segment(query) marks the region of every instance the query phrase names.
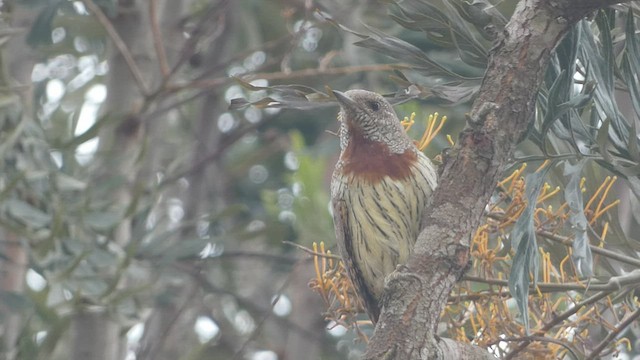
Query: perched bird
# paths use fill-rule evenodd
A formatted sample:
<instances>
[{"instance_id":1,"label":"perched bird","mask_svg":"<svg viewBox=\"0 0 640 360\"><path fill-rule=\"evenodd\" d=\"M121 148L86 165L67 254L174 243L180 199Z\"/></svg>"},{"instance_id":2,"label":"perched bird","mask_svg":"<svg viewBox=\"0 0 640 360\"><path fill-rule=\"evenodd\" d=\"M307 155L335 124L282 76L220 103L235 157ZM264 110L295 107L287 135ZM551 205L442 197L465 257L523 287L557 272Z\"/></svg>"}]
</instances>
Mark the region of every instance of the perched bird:
<instances>
[{"instance_id":1,"label":"perched bird","mask_svg":"<svg viewBox=\"0 0 640 360\"><path fill-rule=\"evenodd\" d=\"M338 117L341 123L339 132L341 153L333 174L331 186L331 197L337 242L349 276L372 321L376 324L380 312L379 301L383 292L385 277L394 270L398 264L406 263L419 234L423 211L430 201L430 196L437 183L436 171L432 163L416 146L406 133L390 103L379 94L363 90L351 90L344 93L337 91L333 92L341 107Z\"/></svg>"}]
</instances>

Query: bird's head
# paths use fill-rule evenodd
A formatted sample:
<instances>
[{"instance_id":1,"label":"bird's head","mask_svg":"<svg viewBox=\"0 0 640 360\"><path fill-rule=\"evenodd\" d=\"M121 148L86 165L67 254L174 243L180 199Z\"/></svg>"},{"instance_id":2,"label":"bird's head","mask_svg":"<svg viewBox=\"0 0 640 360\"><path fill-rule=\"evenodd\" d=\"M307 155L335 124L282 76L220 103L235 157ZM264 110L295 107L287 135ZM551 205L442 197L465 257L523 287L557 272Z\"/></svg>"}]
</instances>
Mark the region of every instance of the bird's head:
<instances>
[{"instance_id":1,"label":"bird's head","mask_svg":"<svg viewBox=\"0 0 640 360\"><path fill-rule=\"evenodd\" d=\"M341 109L338 117L341 122L340 138L341 146L344 150L350 141L356 141L360 140L378 142L387 145L392 153L402 153L413 144L406 134L391 104L380 94L364 90L350 90L346 92L333 91Z\"/></svg>"}]
</instances>

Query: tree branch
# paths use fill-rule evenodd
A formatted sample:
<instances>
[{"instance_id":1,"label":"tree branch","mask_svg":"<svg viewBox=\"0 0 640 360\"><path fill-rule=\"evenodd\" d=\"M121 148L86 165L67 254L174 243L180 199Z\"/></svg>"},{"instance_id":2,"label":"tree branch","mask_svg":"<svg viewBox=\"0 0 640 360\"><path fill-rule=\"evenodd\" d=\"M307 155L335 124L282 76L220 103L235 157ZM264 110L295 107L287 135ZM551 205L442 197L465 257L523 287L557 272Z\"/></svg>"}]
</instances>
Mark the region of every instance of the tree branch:
<instances>
[{"instance_id":1,"label":"tree branch","mask_svg":"<svg viewBox=\"0 0 640 360\"><path fill-rule=\"evenodd\" d=\"M148 94L148 90L141 72L135 61L131 52L116 30L112 23L102 11L99 6L95 4L93 0L82 0L82 3L92 12L99 22L104 28L118 50L123 57L132 74L137 85L141 93L146 96Z\"/></svg>"},{"instance_id":2,"label":"tree branch","mask_svg":"<svg viewBox=\"0 0 640 360\"><path fill-rule=\"evenodd\" d=\"M603 291L595 294L579 303L575 304L574 306L563 313L555 317L539 329L535 334L544 334L544 333L563 321L567 320L571 316L575 314L584 307L593 304L602 299L610 295L613 291ZM521 343L511 352L505 358L505 360L512 359L531 342L527 340Z\"/></svg>"},{"instance_id":3,"label":"tree branch","mask_svg":"<svg viewBox=\"0 0 640 360\"><path fill-rule=\"evenodd\" d=\"M603 351L605 347L609 346L611 343L617 336L637 319L640 317L640 309L638 309L629 316L624 320L600 342L596 348L589 355L586 359L589 360L599 358L599 354Z\"/></svg>"},{"instance_id":4,"label":"tree branch","mask_svg":"<svg viewBox=\"0 0 640 360\"><path fill-rule=\"evenodd\" d=\"M486 350L447 339L440 339L436 333L439 316L444 308L449 294L468 266L470 259L469 247L473 235L480 223L484 209L506 164L513 155L518 141L526 131L535 109L535 99L553 50L573 25L593 10L608 5L607 1L559 0L521 0L493 50L481 88L471 110L468 122L449 158L444 163L439 185L433 195L433 202L426 214L422 231L406 266L400 267L387 278L384 295L381 301L382 313L365 355L365 359L424 359L428 358L487 359L493 358Z\"/></svg>"}]
</instances>

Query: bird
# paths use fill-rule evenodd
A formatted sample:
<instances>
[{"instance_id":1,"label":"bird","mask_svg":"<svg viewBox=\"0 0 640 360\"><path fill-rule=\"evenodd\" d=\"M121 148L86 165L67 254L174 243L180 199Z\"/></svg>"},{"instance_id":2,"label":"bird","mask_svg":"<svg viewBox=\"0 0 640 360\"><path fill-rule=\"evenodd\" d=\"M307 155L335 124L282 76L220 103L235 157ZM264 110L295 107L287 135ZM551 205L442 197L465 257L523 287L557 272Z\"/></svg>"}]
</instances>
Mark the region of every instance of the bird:
<instances>
[{"instance_id":1,"label":"bird","mask_svg":"<svg viewBox=\"0 0 640 360\"><path fill-rule=\"evenodd\" d=\"M407 134L391 104L378 93L360 89L343 92L332 91L340 107L338 118L340 125L339 132L340 154L331 179L331 203L337 244L348 275L372 323L377 323L380 313L380 300L383 294L385 278L396 269L397 265L406 263L421 230L424 210L430 203L431 194L437 185L437 175L435 166Z\"/></svg>"}]
</instances>

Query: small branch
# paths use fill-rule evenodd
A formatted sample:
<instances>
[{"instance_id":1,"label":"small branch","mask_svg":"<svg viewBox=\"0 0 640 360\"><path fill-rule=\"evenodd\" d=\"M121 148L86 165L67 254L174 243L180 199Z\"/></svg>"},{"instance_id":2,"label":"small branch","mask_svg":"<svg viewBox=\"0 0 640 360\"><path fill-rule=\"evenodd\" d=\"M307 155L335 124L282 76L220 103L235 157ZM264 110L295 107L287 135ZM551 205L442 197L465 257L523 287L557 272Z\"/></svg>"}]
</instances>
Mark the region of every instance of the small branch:
<instances>
[{"instance_id":1,"label":"small branch","mask_svg":"<svg viewBox=\"0 0 640 360\"><path fill-rule=\"evenodd\" d=\"M619 290L624 286L640 284L640 270L633 271L633 272L623 275L610 278L606 283L600 283L596 284L592 283L583 284L577 283L538 283L537 285L540 290L544 292L548 292L569 291L573 290L580 291L615 291ZM489 279L472 276L464 276L463 280L500 286L508 286L508 280ZM536 288L531 284L530 288L533 292Z\"/></svg>"},{"instance_id":2,"label":"small branch","mask_svg":"<svg viewBox=\"0 0 640 360\"><path fill-rule=\"evenodd\" d=\"M209 293L229 295L235 299L241 307L245 308L253 313L259 313L264 314L272 311L272 309L261 306L253 299L243 297L232 291L218 286L205 276L199 267L186 263L174 263L173 266L177 269L182 271L193 278L199 285L202 290ZM311 331L299 325L288 318L276 316L271 318L285 327L299 332L309 339L322 339L322 335Z\"/></svg>"},{"instance_id":3,"label":"small branch","mask_svg":"<svg viewBox=\"0 0 640 360\"><path fill-rule=\"evenodd\" d=\"M251 260L257 259L265 261L272 261L281 263L294 264L299 260L292 257L283 255L275 254L271 254L262 252L242 251L225 251L218 256L208 257L203 260L209 261L213 261L223 259L233 258L237 258Z\"/></svg>"},{"instance_id":4,"label":"small branch","mask_svg":"<svg viewBox=\"0 0 640 360\"><path fill-rule=\"evenodd\" d=\"M181 98L169 104L158 109L154 109L151 113L145 115L145 121L155 119L158 115L163 114L170 110L180 107L181 105L188 104L200 97L210 94L209 89L204 89L194 94ZM174 93L179 90L170 89L173 87L167 83L165 78L165 83L160 86L158 92L150 95L151 98L165 95L160 92ZM212 88L220 88L234 80L231 78L217 78L217 81L210 84ZM190 89L187 87L180 89L181 90L185 90Z\"/></svg>"},{"instance_id":5,"label":"small branch","mask_svg":"<svg viewBox=\"0 0 640 360\"><path fill-rule=\"evenodd\" d=\"M105 29L107 33L123 57L129 68L143 96L148 95L148 90L141 72L133 58L132 54L116 30L111 22L98 6L94 2L93 0L81 0L84 5L95 15L98 21Z\"/></svg>"},{"instance_id":6,"label":"small branch","mask_svg":"<svg viewBox=\"0 0 640 360\"><path fill-rule=\"evenodd\" d=\"M232 359L233 360L244 358L245 351L250 344L254 342L255 338L260 334L260 330L263 329L266 322L269 318L272 318L274 313L273 310L275 306L281 297L285 290L291 282L294 274L295 274L297 269L304 259L300 259L294 266L293 270L289 272L285 280L281 286L276 290L274 298L271 301L270 308L268 312L264 312L261 319L256 325L254 329L251 333L245 340L242 344L236 351Z\"/></svg>"},{"instance_id":7,"label":"small branch","mask_svg":"<svg viewBox=\"0 0 640 360\"><path fill-rule=\"evenodd\" d=\"M493 297L506 298L511 297L510 290L502 290L498 292L481 291L481 292L466 294L451 294L448 299L448 303L458 303L464 301L476 301L485 298L489 297Z\"/></svg>"},{"instance_id":8,"label":"small branch","mask_svg":"<svg viewBox=\"0 0 640 360\"><path fill-rule=\"evenodd\" d=\"M593 253L631 265L635 267L640 267L640 259L635 258L593 245L588 245ZM536 230L536 234L547 239L570 247L573 246L573 241L570 237L562 236L546 230L539 229ZM488 213L487 217L500 221L504 219L502 215L494 213Z\"/></svg>"},{"instance_id":9,"label":"small branch","mask_svg":"<svg viewBox=\"0 0 640 360\"><path fill-rule=\"evenodd\" d=\"M316 256L338 260L342 260L343 259L339 256L334 254L329 254L316 252L299 244L287 241L283 241L284 244L290 245L295 247L309 254Z\"/></svg>"},{"instance_id":10,"label":"small branch","mask_svg":"<svg viewBox=\"0 0 640 360\"><path fill-rule=\"evenodd\" d=\"M640 259L633 258L622 254L593 245L589 245L592 252L615 260L638 267L640 267ZM558 235L548 231L543 230L539 230L535 232L541 236L552 241L564 244L564 245L571 246L573 245L573 240L570 238Z\"/></svg>"},{"instance_id":11,"label":"small branch","mask_svg":"<svg viewBox=\"0 0 640 360\"><path fill-rule=\"evenodd\" d=\"M212 19L216 18L216 13L224 11L230 3L229 0L223 0L218 3L210 6L201 16L196 26L194 27L186 41L183 45L180 51L180 55L178 59L171 69L168 78L170 78L179 71L182 66L196 51L198 43L206 33L206 26L212 24ZM222 20L218 16L218 20Z\"/></svg>"},{"instance_id":12,"label":"small branch","mask_svg":"<svg viewBox=\"0 0 640 360\"><path fill-rule=\"evenodd\" d=\"M559 315L546 324L535 333L538 334L543 334L545 333L555 326L564 321L576 313L584 307L592 304L610 295L614 291L604 291L596 294L588 298L577 304L572 308ZM520 343L516 348L505 357L505 360L512 359L526 347L530 344L530 341L525 341Z\"/></svg>"},{"instance_id":13,"label":"small branch","mask_svg":"<svg viewBox=\"0 0 640 360\"><path fill-rule=\"evenodd\" d=\"M306 69L288 72L260 73L249 74L241 77L242 81L249 82L256 79L262 79L270 81L279 80L289 80L303 78L325 76L334 76L364 72L372 72L391 71L399 69L407 69L410 67L405 64L374 64L370 65L349 66L329 68L320 68ZM219 86L230 78L224 78L218 78L193 81L185 84L172 84L165 89L170 92L175 92L183 90L196 88L201 89L206 89Z\"/></svg>"},{"instance_id":14,"label":"small branch","mask_svg":"<svg viewBox=\"0 0 640 360\"><path fill-rule=\"evenodd\" d=\"M525 341L532 342L536 341L541 342L545 342L557 344L567 349L571 353L572 353L575 359L581 359L577 354L581 353L570 344L557 339L550 338L542 336L525 336L527 337L507 338L501 338L496 340L492 342L487 343L486 346L490 346L498 344L501 342L512 342Z\"/></svg>"},{"instance_id":15,"label":"small branch","mask_svg":"<svg viewBox=\"0 0 640 360\"><path fill-rule=\"evenodd\" d=\"M340 67L328 68L307 69L287 72L263 73L257 73L245 76L242 80L250 81L255 79L274 80L288 80L296 78L312 77L338 75L342 75L361 72L374 72L410 69L410 65L400 63L398 64L378 64Z\"/></svg>"},{"instance_id":16,"label":"small branch","mask_svg":"<svg viewBox=\"0 0 640 360\"><path fill-rule=\"evenodd\" d=\"M256 129L260 126L264 125L265 121L253 124L242 127L229 134L227 134L217 148L195 163L189 168L166 179L159 184L160 188L170 184L182 178L203 170L204 166L212 162L216 161L219 157L223 155L226 149L240 139L246 134Z\"/></svg>"},{"instance_id":17,"label":"small branch","mask_svg":"<svg viewBox=\"0 0 640 360\"><path fill-rule=\"evenodd\" d=\"M157 12L157 0L149 0L149 15L154 45L155 51L159 61L160 69L164 78L165 78L169 75L170 71L167 58L162 36L158 23Z\"/></svg>"},{"instance_id":18,"label":"small branch","mask_svg":"<svg viewBox=\"0 0 640 360\"><path fill-rule=\"evenodd\" d=\"M616 337L637 319L640 317L640 309L636 309L634 312L611 331L596 347L587 357L586 360L595 359Z\"/></svg>"}]
</instances>

